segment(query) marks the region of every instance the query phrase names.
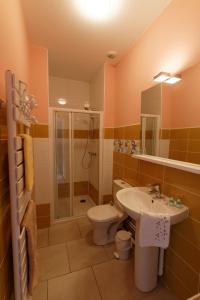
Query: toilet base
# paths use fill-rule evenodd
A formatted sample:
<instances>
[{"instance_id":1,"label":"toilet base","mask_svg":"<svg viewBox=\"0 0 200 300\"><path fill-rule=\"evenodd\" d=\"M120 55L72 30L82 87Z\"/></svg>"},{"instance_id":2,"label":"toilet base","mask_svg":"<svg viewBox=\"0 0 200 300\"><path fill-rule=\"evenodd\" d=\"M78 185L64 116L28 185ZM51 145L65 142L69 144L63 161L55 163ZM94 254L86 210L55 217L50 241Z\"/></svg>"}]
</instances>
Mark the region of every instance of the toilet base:
<instances>
[{"instance_id":1,"label":"toilet base","mask_svg":"<svg viewBox=\"0 0 200 300\"><path fill-rule=\"evenodd\" d=\"M93 240L94 244L99 245L105 245L114 241L115 236L117 229L117 227L115 231L109 232L109 228L112 227L112 223L108 223L110 224L95 224L95 226L93 226Z\"/></svg>"}]
</instances>

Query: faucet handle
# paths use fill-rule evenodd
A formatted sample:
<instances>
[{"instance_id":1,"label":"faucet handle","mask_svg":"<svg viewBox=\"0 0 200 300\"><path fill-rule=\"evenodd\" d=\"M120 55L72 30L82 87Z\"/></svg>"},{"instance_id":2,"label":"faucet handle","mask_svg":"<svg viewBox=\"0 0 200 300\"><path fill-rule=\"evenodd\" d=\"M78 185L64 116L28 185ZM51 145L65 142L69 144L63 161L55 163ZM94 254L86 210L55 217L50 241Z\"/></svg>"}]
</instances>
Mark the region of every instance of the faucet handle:
<instances>
[{"instance_id":1,"label":"faucet handle","mask_svg":"<svg viewBox=\"0 0 200 300\"><path fill-rule=\"evenodd\" d=\"M149 193L151 194L152 193L160 193L161 191L161 185L158 183L153 183L155 184L151 184L147 185L150 189Z\"/></svg>"}]
</instances>

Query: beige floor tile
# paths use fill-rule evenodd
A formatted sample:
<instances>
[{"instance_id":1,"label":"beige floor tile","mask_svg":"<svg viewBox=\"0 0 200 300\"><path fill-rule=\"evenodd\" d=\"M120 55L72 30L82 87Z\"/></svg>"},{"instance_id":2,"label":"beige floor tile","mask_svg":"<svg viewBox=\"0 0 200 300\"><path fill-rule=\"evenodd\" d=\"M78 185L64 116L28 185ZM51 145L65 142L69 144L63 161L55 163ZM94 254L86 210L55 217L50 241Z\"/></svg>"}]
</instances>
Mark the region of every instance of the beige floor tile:
<instances>
[{"instance_id":1,"label":"beige floor tile","mask_svg":"<svg viewBox=\"0 0 200 300\"><path fill-rule=\"evenodd\" d=\"M48 299L47 296L48 298L47 294L48 296L47 291L47 281L42 281L44 282L39 283L37 287L35 289L33 293L33 295L32 300L46 300Z\"/></svg>"},{"instance_id":2,"label":"beige floor tile","mask_svg":"<svg viewBox=\"0 0 200 300\"><path fill-rule=\"evenodd\" d=\"M104 248L106 252L109 259L114 259L114 254L113 254L116 250L115 243L111 243L109 244L104 246Z\"/></svg>"},{"instance_id":3,"label":"beige floor tile","mask_svg":"<svg viewBox=\"0 0 200 300\"><path fill-rule=\"evenodd\" d=\"M138 300L143 298L146 294L139 292L136 288L134 284L133 265L133 260L124 261L114 260L109 261L92 267L93 268L99 289L103 300Z\"/></svg>"},{"instance_id":4,"label":"beige floor tile","mask_svg":"<svg viewBox=\"0 0 200 300\"><path fill-rule=\"evenodd\" d=\"M70 272L69 264L68 259L66 245L64 244L58 244L60 245L56 245L38 249L38 256L39 270L39 274L40 280L45 280L58 276L63 275Z\"/></svg>"},{"instance_id":5,"label":"beige floor tile","mask_svg":"<svg viewBox=\"0 0 200 300\"><path fill-rule=\"evenodd\" d=\"M90 243L84 239L79 239L81 240L72 241L67 243L67 246L69 257L70 266L72 271L80 270L80 269L96 264L109 260L104 249L102 246L97 246L91 243Z\"/></svg>"},{"instance_id":6,"label":"beige floor tile","mask_svg":"<svg viewBox=\"0 0 200 300\"><path fill-rule=\"evenodd\" d=\"M86 217L82 217L78 219L77 220L77 221L81 234L82 237L86 237L89 233L90 235L92 231L92 225L88 218Z\"/></svg>"},{"instance_id":7,"label":"beige floor tile","mask_svg":"<svg viewBox=\"0 0 200 300\"><path fill-rule=\"evenodd\" d=\"M145 297L145 300L162 300L160 299L165 300L178 300L168 289L162 286L160 287L159 287L150 293L151 294L146 296L148 297Z\"/></svg>"},{"instance_id":8,"label":"beige floor tile","mask_svg":"<svg viewBox=\"0 0 200 300\"><path fill-rule=\"evenodd\" d=\"M73 222L68 222L60 224L53 225L49 230L49 244L51 245L60 243L64 243L68 241L78 239L82 236L80 236L80 231L78 225L75 221L71 221Z\"/></svg>"},{"instance_id":9,"label":"beige floor tile","mask_svg":"<svg viewBox=\"0 0 200 300\"><path fill-rule=\"evenodd\" d=\"M65 299L74 300L99 300L101 299L92 270L90 268L86 268L86 269L71 273L70 274L53 279L48 281L48 300L67 300Z\"/></svg>"},{"instance_id":10,"label":"beige floor tile","mask_svg":"<svg viewBox=\"0 0 200 300\"><path fill-rule=\"evenodd\" d=\"M48 229L44 229L38 230L37 235L37 247L39 248L43 247L47 247L48 246L49 234L49 229L47 228Z\"/></svg>"}]
</instances>

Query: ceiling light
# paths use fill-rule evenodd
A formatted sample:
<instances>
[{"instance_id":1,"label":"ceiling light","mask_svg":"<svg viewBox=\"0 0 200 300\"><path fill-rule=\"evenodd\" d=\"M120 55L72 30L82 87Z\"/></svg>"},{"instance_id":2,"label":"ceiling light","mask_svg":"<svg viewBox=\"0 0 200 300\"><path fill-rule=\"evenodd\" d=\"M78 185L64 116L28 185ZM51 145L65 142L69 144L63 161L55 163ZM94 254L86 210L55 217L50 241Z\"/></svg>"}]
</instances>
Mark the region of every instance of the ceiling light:
<instances>
[{"instance_id":1,"label":"ceiling light","mask_svg":"<svg viewBox=\"0 0 200 300\"><path fill-rule=\"evenodd\" d=\"M67 100L64 98L58 98L57 100L58 104L63 105L67 104Z\"/></svg>"},{"instance_id":2,"label":"ceiling light","mask_svg":"<svg viewBox=\"0 0 200 300\"><path fill-rule=\"evenodd\" d=\"M160 72L160 73L153 77L153 80L156 82L163 82L170 78L170 73L164 72Z\"/></svg>"},{"instance_id":3,"label":"ceiling light","mask_svg":"<svg viewBox=\"0 0 200 300\"><path fill-rule=\"evenodd\" d=\"M102 21L110 18L114 15L119 11L120 5L121 0L76 0L75 3L80 12L86 17L95 21Z\"/></svg>"},{"instance_id":4,"label":"ceiling light","mask_svg":"<svg viewBox=\"0 0 200 300\"><path fill-rule=\"evenodd\" d=\"M179 75L175 75L177 76L172 76L164 82L166 82L166 83L170 84L174 84L182 80L181 76Z\"/></svg>"}]
</instances>

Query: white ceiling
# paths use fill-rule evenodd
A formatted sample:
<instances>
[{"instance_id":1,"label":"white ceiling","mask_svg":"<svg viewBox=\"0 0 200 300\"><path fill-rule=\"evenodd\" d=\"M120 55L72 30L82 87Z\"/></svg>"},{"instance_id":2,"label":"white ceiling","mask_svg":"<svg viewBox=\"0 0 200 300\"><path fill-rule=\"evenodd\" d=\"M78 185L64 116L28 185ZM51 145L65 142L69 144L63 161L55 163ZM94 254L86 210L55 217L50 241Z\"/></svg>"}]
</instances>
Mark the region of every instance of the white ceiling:
<instances>
[{"instance_id":1,"label":"white ceiling","mask_svg":"<svg viewBox=\"0 0 200 300\"><path fill-rule=\"evenodd\" d=\"M83 17L74 5L74 0L21 0L28 31L31 41L35 45L45 47L49 49L49 71L51 75L86 81L90 80L93 75L106 59L106 55L109 50L116 50L118 54L115 64L125 54L128 49L136 40L164 10L171 0L122 0L122 4L119 13L109 20L102 22L95 22Z\"/></svg>"}]
</instances>

